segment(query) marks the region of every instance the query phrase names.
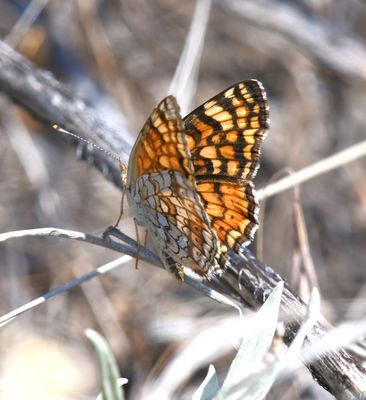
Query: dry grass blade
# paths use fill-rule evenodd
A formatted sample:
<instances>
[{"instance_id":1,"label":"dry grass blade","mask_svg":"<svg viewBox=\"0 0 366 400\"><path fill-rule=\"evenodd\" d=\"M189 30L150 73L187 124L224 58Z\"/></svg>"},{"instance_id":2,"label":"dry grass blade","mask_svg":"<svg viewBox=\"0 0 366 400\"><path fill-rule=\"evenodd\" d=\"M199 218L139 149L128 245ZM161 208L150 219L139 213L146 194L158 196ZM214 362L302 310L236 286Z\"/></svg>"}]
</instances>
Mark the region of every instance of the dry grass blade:
<instances>
[{"instance_id":1,"label":"dry grass blade","mask_svg":"<svg viewBox=\"0 0 366 400\"><path fill-rule=\"evenodd\" d=\"M13 27L11 31L3 41L13 48L15 48L25 35L44 8L47 6L48 0L32 0L22 15L17 22Z\"/></svg>"},{"instance_id":2,"label":"dry grass blade","mask_svg":"<svg viewBox=\"0 0 366 400\"><path fill-rule=\"evenodd\" d=\"M124 264L131 259L130 257L125 255L115 260L100 267L95 270L84 275L64 285L54 289L50 291L44 295L37 298L5 314L0 317L0 326L3 326L10 322L15 318L20 315L42 304L51 298L69 290L74 287L76 287L87 281L110 271Z\"/></svg>"},{"instance_id":3,"label":"dry grass blade","mask_svg":"<svg viewBox=\"0 0 366 400\"><path fill-rule=\"evenodd\" d=\"M229 0L220 2L219 3L221 7L232 12L253 24L271 32L282 35L290 42L305 50L315 57L320 61L343 76L353 79L366 81L366 74L363 66L366 59L366 52L362 42L357 40L351 36L347 36L344 31L340 35L332 24L322 24L322 18L316 18L311 19L294 4L288 3L283 3L277 4L270 1L256 2L245 0Z\"/></svg>"},{"instance_id":4,"label":"dry grass blade","mask_svg":"<svg viewBox=\"0 0 366 400\"><path fill-rule=\"evenodd\" d=\"M106 232L104 237L100 237L80 232L54 228L43 228L10 232L0 234L0 243L17 238L44 236L73 239L115 250L125 254L121 257L79 277L60 287L52 290L39 298L32 301L4 315L0 319L0 325L6 324L19 315L41 304L46 300L98 276L104 274L125 263L133 257L137 257L158 267L162 268L159 258L150 251L125 235L114 227L110 227ZM213 289L207 286L205 282L201 282L196 275L185 269L185 282L191 285L198 290L212 299L220 303L228 305L238 310L241 316L241 310L239 306L228 297ZM112 240L111 236L124 240L126 244Z\"/></svg>"},{"instance_id":5,"label":"dry grass blade","mask_svg":"<svg viewBox=\"0 0 366 400\"><path fill-rule=\"evenodd\" d=\"M301 258L297 278L292 274L291 286L297 288L300 298L305 302L307 302L313 288L319 288L318 280L317 279L315 266L311 255L305 219L299 197L299 190L295 190L296 196L293 206L294 212L294 221L296 229L296 247L295 251L299 251Z\"/></svg>"},{"instance_id":6,"label":"dry grass blade","mask_svg":"<svg viewBox=\"0 0 366 400\"><path fill-rule=\"evenodd\" d=\"M211 8L212 0L198 0L195 9L191 24L182 53L169 89L167 94L172 94L176 97L181 110L181 115L186 115L189 110L196 90L201 57Z\"/></svg>"},{"instance_id":7,"label":"dry grass blade","mask_svg":"<svg viewBox=\"0 0 366 400\"><path fill-rule=\"evenodd\" d=\"M293 188L293 187L316 177L330 171L343 166L351 162L358 160L366 155L366 141L363 141L322 160L319 161L294 173L293 174L278 181L270 184L258 190L257 193L259 200L270 197L289 189Z\"/></svg>"}]
</instances>

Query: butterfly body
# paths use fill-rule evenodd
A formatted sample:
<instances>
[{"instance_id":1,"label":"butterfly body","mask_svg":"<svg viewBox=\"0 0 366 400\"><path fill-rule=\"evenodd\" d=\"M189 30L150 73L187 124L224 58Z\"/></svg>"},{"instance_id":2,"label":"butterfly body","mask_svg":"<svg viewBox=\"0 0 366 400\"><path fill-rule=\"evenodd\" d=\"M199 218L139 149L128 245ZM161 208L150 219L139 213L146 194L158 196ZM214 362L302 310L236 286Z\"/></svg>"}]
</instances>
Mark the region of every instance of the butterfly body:
<instances>
[{"instance_id":1,"label":"butterfly body","mask_svg":"<svg viewBox=\"0 0 366 400\"><path fill-rule=\"evenodd\" d=\"M155 108L142 129L131 152L127 173L126 193L129 204L138 224L146 227L151 237L156 251L166 268L179 273L183 265L203 277L208 278L223 271L227 263L225 254L228 247L238 251L251 240L257 225L258 206L251 181L255 174L259 161L259 147L268 126L268 110L264 90L259 82L252 80L242 82L222 92L182 119L175 98L169 95Z\"/></svg>"}]
</instances>

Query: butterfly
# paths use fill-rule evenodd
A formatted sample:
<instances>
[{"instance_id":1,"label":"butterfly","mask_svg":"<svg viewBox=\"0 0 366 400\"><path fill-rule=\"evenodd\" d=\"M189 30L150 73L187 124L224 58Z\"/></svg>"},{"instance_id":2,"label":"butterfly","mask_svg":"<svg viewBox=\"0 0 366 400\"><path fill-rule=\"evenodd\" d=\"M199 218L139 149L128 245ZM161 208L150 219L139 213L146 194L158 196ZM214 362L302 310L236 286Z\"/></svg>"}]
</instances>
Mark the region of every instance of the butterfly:
<instances>
[{"instance_id":1,"label":"butterfly","mask_svg":"<svg viewBox=\"0 0 366 400\"><path fill-rule=\"evenodd\" d=\"M246 80L228 88L207 101L184 118L180 114L179 106L174 96L167 96L154 109L140 132L130 155L126 180L126 197L138 224L147 228L155 249L165 268L173 272L182 279L185 266L201 277L209 279L215 274L223 273L227 264L227 248L240 252L252 239L258 224L258 205L252 181L259 166L261 144L269 127L269 111L265 92L261 83L256 80Z\"/></svg>"}]
</instances>

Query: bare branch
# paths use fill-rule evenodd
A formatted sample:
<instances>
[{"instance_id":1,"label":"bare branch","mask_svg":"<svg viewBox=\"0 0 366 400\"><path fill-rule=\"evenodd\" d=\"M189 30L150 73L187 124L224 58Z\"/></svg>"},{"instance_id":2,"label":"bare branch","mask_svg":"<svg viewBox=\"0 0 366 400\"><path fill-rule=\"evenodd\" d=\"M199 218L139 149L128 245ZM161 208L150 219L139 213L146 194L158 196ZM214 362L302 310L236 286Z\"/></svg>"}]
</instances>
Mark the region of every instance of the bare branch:
<instances>
[{"instance_id":1,"label":"bare branch","mask_svg":"<svg viewBox=\"0 0 366 400\"><path fill-rule=\"evenodd\" d=\"M366 370L348 353L342 349L331 352L325 352L321 342L329 333L330 325L318 322L308 336L306 342L312 347L317 349L318 359L307 366L313 375L315 380L338 399L362 399L365 394L366 376ZM231 260L232 266L224 276L225 285L232 289L232 294L238 296L246 303L256 309L262 304L279 281L284 280L268 266L258 261L249 250L240 255L233 254ZM285 341L289 345L296 335L306 312L306 305L285 285L282 299L281 312L285 315L291 315L291 320L285 324Z\"/></svg>"},{"instance_id":2,"label":"bare branch","mask_svg":"<svg viewBox=\"0 0 366 400\"><path fill-rule=\"evenodd\" d=\"M57 124L84 138L92 141L105 148L110 148L127 159L131 147L127 139L129 134L113 127L97 115L96 111L86 105L84 101L76 96L66 87L58 82L49 72L38 69L22 56L0 41L0 89L9 96L17 103L22 105L37 118L44 121L49 125ZM95 167L103 173L107 179L111 181L118 187L122 186L119 167L110 161L108 156L92 147L83 145L83 158L88 160ZM74 148L80 146L80 142L73 141Z\"/></svg>"}]
</instances>

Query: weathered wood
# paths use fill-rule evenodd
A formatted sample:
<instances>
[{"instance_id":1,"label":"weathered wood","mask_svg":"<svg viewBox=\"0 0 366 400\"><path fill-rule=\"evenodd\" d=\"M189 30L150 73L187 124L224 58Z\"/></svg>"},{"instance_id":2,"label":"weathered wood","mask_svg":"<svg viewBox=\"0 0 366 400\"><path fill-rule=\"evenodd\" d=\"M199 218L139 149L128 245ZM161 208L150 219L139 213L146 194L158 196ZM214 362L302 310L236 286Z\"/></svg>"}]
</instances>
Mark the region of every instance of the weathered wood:
<instances>
[{"instance_id":1,"label":"weathered wood","mask_svg":"<svg viewBox=\"0 0 366 400\"><path fill-rule=\"evenodd\" d=\"M0 41L0 89L16 102L24 107L36 117L49 125L57 124L87 140L91 141L104 148L110 148L120 155L129 154L131 147L125 139L126 133L114 127L102 118L79 97L74 94L70 89L56 80L50 72L36 68L27 60L4 43ZM119 166L106 154L71 138L66 135L66 139L76 147L83 150L78 152L82 158L87 160L117 186L121 188L121 182Z\"/></svg>"}]
</instances>

